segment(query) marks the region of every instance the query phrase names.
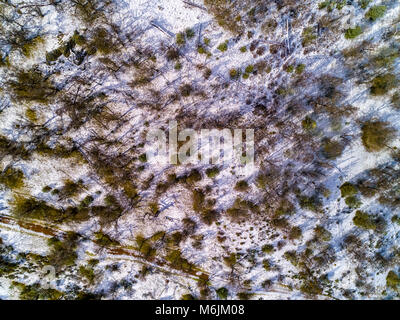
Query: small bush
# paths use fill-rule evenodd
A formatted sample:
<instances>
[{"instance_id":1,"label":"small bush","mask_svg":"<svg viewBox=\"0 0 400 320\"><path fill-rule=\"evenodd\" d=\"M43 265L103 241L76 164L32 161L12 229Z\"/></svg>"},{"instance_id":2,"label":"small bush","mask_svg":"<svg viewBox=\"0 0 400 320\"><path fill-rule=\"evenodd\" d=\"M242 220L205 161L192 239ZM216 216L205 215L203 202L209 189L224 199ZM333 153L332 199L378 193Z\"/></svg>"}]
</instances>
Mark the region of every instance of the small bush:
<instances>
[{"instance_id":1,"label":"small bush","mask_svg":"<svg viewBox=\"0 0 400 320\"><path fill-rule=\"evenodd\" d=\"M353 39L357 37L363 33L362 28L359 26L354 27L356 28L350 28L345 31L345 38L348 39Z\"/></svg>"},{"instance_id":2,"label":"small bush","mask_svg":"<svg viewBox=\"0 0 400 320\"><path fill-rule=\"evenodd\" d=\"M266 246L265 244L262 248L262 252L265 253L269 254L274 252L274 248L273 245L267 244Z\"/></svg>"},{"instance_id":3,"label":"small bush","mask_svg":"<svg viewBox=\"0 0 400 320\"><path fill-rule=\"evenodd\" d=\"M28 108L25 113L25 115L28 119L30 121L33 123L36 123L38 120L38 118L35 110L31 108Z\"/></svg>"},{"instance_id":4,"label":"small bush","mask_svg":"<svg viewBox=\"0 0 400 320\"><path fill-rule=\"evenodd\" d=\"M176 37L176 41L177 45L182 46L186 43L186 41L184 33L181 32L177 34Z\"/></svg>"},{"instance_id":5,"label":"small bush","mask_svg":"<svg viewBox=\"0 0 400 320\"><path fill-rule=\"evenodd\" d=\"M365 15L366 19L370 20L371 21L375 21L380 18L384 16L386 11L386 6L382 5L378 5L376 6L372 6Z\"/></svg>"},{"instance_id":6,"label":"small bush","mask_svg":"<svg viewBox=\"0 0 400 320\"><path fill-rule=\"evenodd\" d=\"M214 178L220 173L220 169L218 167L214 167L213 168L209 168L206 170L206 174L210 179Z\"/></svg>"},{"instance_id":7,"label":"small bush","mask_svg":"<svg viewBox=\"0 0 400 320\"><path fill-rule=\"evenodd\" d=\"M312 117L307 116L302 122L302 126L304 130L309 131L314 130L317 126L317 125L316 121L311 118Z\"/></svg>"},{"instance_id":8,"label":"small bush","mask_svg":"<svg viewBox=\"0 0 400 320\"><path fill-rule=\"evenodd\" d=\"M77 258L76 248L77 248L79 238L79 234L72 232L68 232L62 240L54 237L48 240L48 244L51 248L50 253L48 257L50 264L56 267L61 268L74 265Z\"/></svg>"},{"instance_id":9,"label":"small bush","mask_svg":"<svg viewBox=\"0 0 400 320\"><path fill-rule=\"evenodd\" d=\"M370 121L363 124L361 130L362 128L362 137L361 135L362 142L365 148L369 152L376 152L380 151L388 145L394 137L395 131L393 128L389 127L386 122L376 121Z\"/></svg>"},{"instance_id":10,"label":"small bush","mask_svg":"<svg viewBox=\"0 0 400 320\"><path fill-rule=\"evenodd\" d=\"M287 73L291 73L295 71L295 67L293 65L289 65L284 68L284 69Z\"/></svg>"},{"instance_id":11,"label":"small bush","mask_svg":"<svg viewBox=\"0 0 400 320\"><path fill-rule=\"evenodd\" d=\"M30 285L26 285L22 283L13 282L13 286L17 287L20 291L19 298L21 300L60 300L63 295L63 293L57 290L53 289L45 289L41 287L39 283L37 283Z\"/></svg>"},{"instance_id":12,"label":"small bush","mask_svg":"<svg viewBox=\"0 0 400 320\"><path fill-rule=\"evenodd\" d=\"M360 0L359 3L359 4L362 9L366 9L371 1L372 0Z\"/></svg>"},{"instance_id":13,"label":"small bush","mask_svg":"<svg viewBox=\"0 0 400 320\"><path fill-rule=\"evenodd\" d=\"M185 84L180 87L181 96L182 95L184 97L189 97L191 94L193 90L193 88L191 84Z\"/></svg>"},{"instance_id":14,"label":"small bush","mask_svg":"<svg viewBox=\"0 0 400 320\"><path fill-rule=\"evenodd\" d=\"M116 240L112 239L111 237L106 234L102 232L97 232L94 234L95 238L94 242L98 245L104 247L117 246L121 244Z\"/></svg>"},{"instance_id":15,"label":"small bush","mask_svg":"<svg viewBox=\"0 0 400 320\"><path fill-rule=\"evenodd\" d=\"M224 52L228 50L228 41L225 41L225 42L218 45L217 49L221 51L222 52Z\"/></svg>"},{"instance_id":16,"label":"small bush","mask_svg":"<svg viewBox=\"0 0 400 320\"><path fill-rule=\"evenodd\" d=\"M7 167L4 171L0 173L0 184L4 185L7 189L13 190L21 188L24 186L24 176L23 172L19 169L16 169L11 167Z\"/></svg>"},{"instance_id":17,"label":"small bush","mask_svg":"<svg viewBox=\"0 0 400 320\"><path fill-rule=\"evenodd\" d=\"M229 73L231 79L238 79L240 75L240 70L236 69L231 69Z\"/></svg>"},{"instance_id":18,"label":"small bush","mask_svg":"<svg viewBox=\"0 0 400 320\"><path fill-rule=\"evenodd\" d=\"M325 241L330 241L332 237L332 234L327 230L323 227L321 226L317 226L314 230L315 236L318 240Z\"/></svg>"},{"instance_id":19,"label":"small bush","mask_svg":"<svg viewBox=\"0 0 400 320\"><path fill-rule=\"evenodd\" d=\"M16 76L16 81L10 81L10 85L13 92L18 99L26 101L31 102L47 103L50 96L55 93L55 89L49 82L47 78L40 71L34 70L27 71L19 71Z\"/></svg>"},{"instance_id":20,"label":"small bush","mask_svg":"<svg viewBox=\"0 0 400 320\"><path fill-rule=\"evenodd\" d=\"M95 278L94 270L91 268L83 266L81 266L80 265L79 270L80 275L87 279L90 282L88 283L93 283Z\"/></svg>"},{"instance_id":21,"label":"small bush","mask_svg":"<svg viewBox=\"0 0 400 320\"><path fill-rule=\"evenodd\" d=\"M294 204L289 200L287 199L282 199L280 202L278 209L275 212L275 216L279 217L280 216L288 215L292 215L296 212Z\"/></svg>"},{"instance_id":22,"label":"small bush","mask_svg":"<svg viewBox=\"0 0 400 320\"><path fill-rule=\"evenodd\" d=\"M238 191L243 192L247 190L248 190L249 186L247 181L243 180L239 181L238 181L235 186L235 190Z\"/></svg>"},{"instance_id":23,"label":"small bush","mask_svg":"<svg viewBox=\"0 0 400 320\"><path fill-rule=\"evenodd\" d=\"M202 180L202 176L199 170L195 169L192 169L184 178L186 183L191 184L189 185L194 185L198 182Z\"/></svg>"},{"instance_id":24,"label":"small bush","mask_svg":"<svg viewBox=\"0 0 400 320\"><path fill-rule=\"evenodd\" d=\"M34 38L25 43L22 47L22 53L28 58L33 56L33 53L39 46L40 45L44 43L43 37L38 36Z\"/></svg>"},{"instance_id":25,"label":"small bush","mask_svg":"<svg viewBox=\"0 0 400 320\"><path fill-rule=\"evenodd\" d=\"M349 196L351 197L347 197L345 200L346 206L347 204L350 208L355 209L361 206L361 202L358 198L354 196Z\"/></svg>"},{"instance_id":26,"label":"small bush","mask_svg":"<svg viewBox=\"0 0 400 320\"><path fill-rule=\"evenodd\" d=\"M217 296L222 300L226 300L228 296L228 289L227 289L224 287L217 289L216 292Z\"/></svg>"},{"instance_id":27,"label":"small bush","mask_svg":"<svg viewBox=\"0 0 400 320\"><path fill-rule=\"evenodd\" d=\"M380 75L374 78L371 82L370 93L374 96L380 96L384 95L390 91L391 89L395 88L397 84L397 80L395 75L390 73L384 75Z\"/></svg>"},{"instance_id":28,"label":"small bush","mask_svg":"<svg viewBox=\"0 0 400 320\"><path fill-rule=\"evenodd\" d=\"M192 39L195 35L195 33L193 29L188 28L188 29L185 30L185 34L188 39Z\"/></svg>"},{"instance_id":29,"label":"small bush","mask_svg":"<svg viewBox=\"0 0 400 320\"><path fill-rule=\"evenodd\" d=\"M15 196L14 200L11 203L13 213L16 217L21 218L27 218L43 220L48 221L57 221L63 218L63 212L53 207L46 204L46 202L32 198L26 198L22 196Z\"/></svg>"},{"instance_id":30,"label":"small bush","mask_svg":"<svg viewBox=\"0 0 400 320\"><path fill-rule=\"evenodd\" d=\"M254 65L249 65L245 68L245 72L249 74L254 72Z\"/></svg>"},{"instance_id":31,"label":"small bush","mask_svg":"<svg viewBox=\"0 0 400 320\"><path fill-rule=\"evenodd\" d=\"M302 209L305 209L316 213L320 211L321 207L321 203L317 196L308 197L306 196L301 196L299 199L299 204Z\"/></svg>"},{"instance_id":32,"label":"small bush","mask_svg":"<svg viewBox=\"0 0 400 320\"><path fill-rule=\"evenodd\" d=\"M392 289L398 291L398 287L400 286L400 277L393 271L389 271L389 272L386 278L386 283L387 287L391 288Z\"/></svg>"},{"instance_id":33,"label":"small bush","mask_svg":"<svg viewBox=\"0 0 400 320\"><path fill-rule=\"evenodd\" d=\"M306 65L305 67L305 64L300 64L296 66L295 73L299 75L303 73L305 69Z\"/></svg>"},{"instance_id":34,"label":"small bush","mask_svg":"<svg viewBox=\"0 0 400 320\"><path fill-rule=\"evenodd\" d=\"M394 93L391 99L391 104L394 109L399 110L400 110L400 93L396 92L397 93Z\"/></svg>"},{"instance_id":35,"label":"small bush","mask_svg":"<svg viewBox=\"0 0 400 320\"><path fill-rule=\"evenodd\" d=\"M313 43L317 38L317 36L315 32L313 27L308 27L304 29L302 35L302 43L303 47L306 47Z\"/></svg>"},{"instance_id":36,"label":"small bush","mask_svg":"<svg viewBox=\"0 0 400 320\"><path fill-rule=\"evenodd\" d=\"M302 292L308 295L313 296L321 294L323 290L322 289L316 280L307 280L301 285L300 290Z\"/></svg>"},{"instance_id":37,"label":"small bush","mask_svg":"<svg viewBox=\"0 0 400 320\"><path fill-rule=\"evenodd\" d=\"M377 227L377 225L374 218L366 213L362 211L358 210L355 215L353 219L353 223L358 227L364 229L368 229L375 230Z\"/></svg>"},{"instance_id":38,"label":"small bush","mask_svg":"<svg viewBox=\"0 0 400 320\"><path fill-rule=\"evenodd\" d=\"M48 62L52 62L57 60L63 53L61 49L59 48L58 48L46 53L46 61Z\"/></svg>"},{"instance_id":39,"label":"small bush","mask_svg":"<svg viewBox=\"0 0 400 320\"><path fill-rule=\"evenodd\" d=\"M290 229L289 234L288 236L290 240L294 240L299 239L302 237L302 231L300 227L295 226Z\"/></svg>"},{"instance_id":40,"label":"small bush","mask_svg":"<svg viewBox=\"0 0 400 320\"><path fill-rule=\"evenodd\" d=\"M341 156L343 152L344 148L343 144L341 142L330 139L324 139L322 145L322 154L328 159L332 160L337 158Z\"/></svg>"},{"instance_id":41,"label":"small bush","mask_svg":"<svg viewBox=\"0 0 400 320\"><path fill-rule=\"evenodd\" d=\"M350 196L356 195L358 192L358 191L357 187L352 184L348 182L346 182L340 187L341 195L344 198Z\"/></svg>"}]
</instances>

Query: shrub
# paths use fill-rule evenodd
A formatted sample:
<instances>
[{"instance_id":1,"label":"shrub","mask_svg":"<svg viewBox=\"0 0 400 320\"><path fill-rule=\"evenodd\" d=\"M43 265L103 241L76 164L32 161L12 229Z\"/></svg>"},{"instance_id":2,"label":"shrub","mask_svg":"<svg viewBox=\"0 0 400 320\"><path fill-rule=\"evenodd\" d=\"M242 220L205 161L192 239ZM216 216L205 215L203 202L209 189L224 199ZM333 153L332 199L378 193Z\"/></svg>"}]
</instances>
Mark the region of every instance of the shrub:
<instances>
[{"instance_id":1,"label":"shrub","mask_svg":"<svg viewBox=\"0 0 400 320\"><path fill-rule=\"evenodd\" d=\"M248 73L249 74L254 72L254 65L248 65L245 69L245 73Z\"/></svg>"},{"instance_id":2,"label":"shrub","mask_svg":"<svg viewBox=\"0 0 400 320\"><path fill-rule=\"evenodd\" d=\"M228 41L225 41L225 42L218 45L217 49L221 51L222 52L224 52L228 50Z\"/></svg>"},{"instance_id":3,"label":"shrub","mask_svg":"<svg viewBox=\"0 0 400 320\"><path fill-rule=\"evenodd\" d=\"M236 69L231 69L229 73L231 79L238 79L240 75L240 70Z\"/></svg>"},{"instance_id":4,"label":"shrub","mask_svg":"<svg viewBox=\"0 0 400 320\"><path fill-rule=\"evenodd\" d=\"M188 29L185 30L185 34L188 39L192 39L195 35L195 33L193 29L188 28Z\"/></svg>"},{"instance_id":5,"label":"shrub","mask_svg":"<svg viewBox=\"0 0 400 320\"><path fill-rule=\"evenodd\" d=\"M369 21L374 21L384 16L386 11L386 6L382 5L375 5L377 6L372 6L365 15L366 19L371 20Z\"/></svg>"},{"instance_id":6,"label":"shrub","mask_svg":"<svg viewBox=\"0 0 400 320\"><path fill-rule=\"evenodd\" d=\"M60 189L59 197L62 198L68 198L73 197L77 195L82 191L83 185L82 181L80 180L76 182L73 181L69 179L68 179L64 181L64 185Z\"/></svg>"},{"instance_id":7,"label":"shrub","mask_svg":"<svg viewBox=\"0 0 400 320\"><path fill-rule=\"evenodd\" d=\"M310 131L316 128L317 126L317 125L316 121L311 118L312 117L307 116L302 122L302 126L304 130Z\"/></svg>"},{"instance_id":8,"label":"shrub","mask_svg":"<svg viewBox=\"0 0 400 320\"><path fill-rule=\"evenodd\" d=\"M36 123L38 120L37 115L35 110L31 108L28 108L25 113L25 115L28 119L30 121L33 123Z\"/></svg>"},{"instance_id":9,"label":"shrub","mask_svg":"<svg viewBox=\"0 0 400 320\"><path fill-rule=\"evenodd\" d=\"M242 46L240 49L241 52L243 53L247 52L247 47L246 46Z\"/></svg>"},{"instance_id":10,"label":"shrub","mask_svg":"<svg viewBox=\"0 0 400 320\"><path fill-rule=\"evenodd\" d=\"M177 45L182 46L186 43L185 37L184 33L181 32L177 34L176 37L176 41Z\"/></svg>"},{"instance_id":11,"label":"shrub","mask_svg":"<svg viewBox=\"0 0 400 320\"><path fill-rule=\"evenodd\" d=\"M305 69L305 64L300 64L296 66L295 73L299 75L303 73Z\"/></svg>"},{"instance_id":12,"label":"shrub","mask_svg":"<svg viewBox=\"0 0 400 320\"><path fill-rule=\"evenodd\" d=\"M108 32L108 30L102 27L98 27L100 28L95 29L94 33L93 38L90 45L93 49L93 51L97 51L102 54L107 55L118 50L119 47L115 41L113 35Z\"/></svg>"},{"instance_id":13,"label":"shrub","mask_svg":"<svg viewBox=\"0 0 400 320\"><path fill-rule=\"evenodd\" d=\"M317 38L317 36L315 32L313 27L307 27L306 29L305 27L302 33L302 43L303 47L306 47L313 43Z\"/></svg>"},{"instance_id":14,"label":"shrub","mask_svg":"<svg viewBox=\"0 0 400 320\"><path fill-rule=\"evenodd\" d=\"M302 231L300 227L294 226L296 227L292 227L289 232L289 236L288 234L290 240L293 240L300 239L302 235Z\"/></svg>"},{"instance_id":15,"label":"shrub","mask_svg":"<svg viewBox=\"0 0 400 320\"><path fill-rule=\"evenodd\" d=\"M11 167L7 167L4 171L0 173L0 184L4 185L7 188L11 190L19 189L19 188L23 187L24 183L24 176L23 172L19 169L16 169Z\"/></svg>"},{"instance_id":16,"label":"shrub","mask_svg":"<svg viewBox=\"0 0 400 320\"><path fill-rule=\"evenodd\" d=\"M238 191L243 192L247 190L248 190L249 186L247 181L243 180L239 181L238 181L235 186L235 190Z\"/></svg>"},{"instance_id":17,"label":"shrub","mask_svg":"<svg viewBox=\"0 0 400 320\"><path fill-rule=\"evenodd\" d=\"M362 9L366 9L369 4L371 1L372 0L360 0L359 3L359 4Z\"/></svg>"},{"instance_id":18,"label":"shrub","mask_svg":"<svg viewBox=\"0 0 400 320\"><path fill-rule=\"evenodd\" d=\"M357 187L350 183L348 182L346 182L340 187L341 195L344 198L350 196L356 195L358 191Z\"/></svg>"},{"instance_id":19,"label":"shrub","mask_svg":"<svg viewBox=\"0 0 400 320\"><path fill-rule=\"evenodd\" d=\"M332 237L332 234L327 230L323 227L321 226L317 226L314 230L315 236L318 240L325 241L330 241Z\"/></svg>"},{"instance_id":20,"label":"shrub","mask_svg":"<svg viewBox=\"0 0 400 320\"><path fill-rule=\"evenodd\" d=\"M228 296L228 289L227 289L224 287L217 289L216 292L217 296L222 300L226 300Z\"/></svg>"},{"instance_id":21,"label":"shrub","mask_svg":"<svg viewBox=\"0 0 400 320\"><path fill-rule=\"evenodd\" d=\"M386 283L387 287L388 287L394 290L398 290L398 286L400 285L400 277L393 271L389 271L389 272L386 278Z\"/></svg>"},{"instance_id":22,"label":"shrub","mask_svg":"<svg viewBox=\"0 0 400 320\"><path fill-rule=\"evenodd\" d=\"M40 71L34 70L30 70L28 71L19 71L16 76L16 81L10 81L10 85L13 92L17 98L26 101L28 101L44 103L48 102L49 97L55 92L55 88L50 84L48 80Z\"/></svg>"},{"instance_id":23,"label":"shrub","mask_svg":"<svg viewBox=\"0 0 400 320\"><path fill-rule=\"evenodd\" d=\"M345 200L346 206L347 204L350 208L354 209L357 208L361 206L361 202L358 198L354 196L349 196L351 197L347 197Z\"/></svg>"},{"instance_id":24,"label":"shrub","mask_svg":"<svg viewBox=\"0 0 400 320\"><path fill-rule=\"evenodd\" d=\"M354 27L356 28L350 28L345 31L345 38L348 39L353 39L357 37L363 33L362 28L359 26Z\"/></svg>"},{"instance_id":25,"label":"shrub","mask_svg":"<svg viewBox=\"0 0 400 320\"><path fill-rule=\"evenodd\" d=\"M380 151L390 143L394 136L395 132L393 128L389 127L386 122L376 121L370 121L363 124L361 129L362 131L362 137L361 135L362 142L365 148L369 152L376 152Z\"/></svg>"},{"instance_id":26,"label":"shrub","mask_svg":"<svg viewBox=\"0 0 400 320\"><path fill-rule=\"evenodd\" d=\"M205 197L204 193L199 189L194 189L196 190L193 190L192 194L193 210L200 213L202 210L204 205Z\"/></svg>"},{"instance_id":27,"label":"shrub","mask_svg":"<svg viewBox=\"0 0 400 320\"><path fill-rule=\"evenodd\" d=\"M381 96L386 94L387 92L396 87L397 83L397 80L395 75L390 73L384 75L380 75L374 78L371 82L370 93L374 96Z\"/></svg>"},{"instance_id":28,"label":"shrub","mask_svg":"<svg viewBox=\"0 0 400 320\"><path fill-rule=\"evenodd\" d=\"M48 240L48 244L51 248L50 253L48 257L50 264L56 267L61 268L74 265L76 260L78 256L77 257L76 249L78 244L79 234L72 232L67 232L62 240L54 237Z\"/></svg>"},{"instance_id":29,"label":"shrub","mask_svg":"<svg viewBox=\"0 0 400 320\"><path fill-rule=\"evenodd\" d=\"M391 222L395 223L399 225L400 225L400 216L398 215L396 215L391 218Z\"/></svg>"},{"instance_id":30,"label":"shrub","mask_svg":"<svg viewBox=\"0 0 400 320\"><path fill-rule=\"evenodd\" d=\"M97 232L94 234L95 238L94 242L98 245L104 247L117 246L121 244L116 240L112 239L111 237L106 234L102 232Z\"/></svg>"},{"instance_id":31,"label":"shrub","mask_svg":"<svg viewBox=\"0 0 400 320\"><path fill-rule=\"evenodd\" d=\"M174 67L175 70L181 70L182 68L182 64L179 62L177 62Z\"/></svg>"},{"instance_id":32,"label":"shrub","mask_svg":"<svg viewBox=\"0 0 400 320\"><path fill-rule=\"evenodd\" d=\"M269 254L273 252L274 250L274 249L273 245L267 244L268 245L264 245L262 248L262 252L265 253Z\"/></svg>"},{"instance_id":33,"label":"shrub","mask_svg":"<svg viewBox=\"0 0 400 320\"><path fill-rule=\"evenodd\" d=\"M175 250L171 252L166 256L166 260L170 263L173 268L187 272L191 271L194 267L194 265L189 262L189 261L182 257L182 254L180 250Z\"/></svg>"},{"instance_id":34,"label":"shrub","mask_svg":"<svg viewBox=\"0 0 400 320\"><path fill-rule=\"evenodd\" d=\"M269 260L265 259L261 262L263 263L263 267L265 271L270 271L271 269L271 264Z\"/></svg>"},{"instance_id":35,"label":"shrub","mask_svg":"<svg viewBox=\"0 0 400 320\"><path fill-rule=\"evenodd\" d=\"M285 67L284 70L289 73L290 73L294 72L295 68L293 65L289 65Z\"/></svg>"},{"instance_id":36,"label":"shrub","mask_svg":"<svg viewBox=\"0 0 400 320\"><path fill-rule=\"evenodd\" d=\"M391 46L381 49L380 51L377 55L370 59L370 61L373 65L374 67L379 68L385 68L387 69L392 67L395 61L399 56L400 55L399 51L396 47L392 46Z\"/></svg>"},{"instance_id":37,"label":"shrub","mask_svg":"<svg viewBox=\"0 0 400 320\"><path fill-rule=\"evenodd\" d=\"M400 94L399 92L395 92L397 93L394 93L391 99L391 103L393 108L397 110L400 110Z\"/></svg>"},{"instance_id":38,"label":"shrub","mask_svg":"<svg viewBox=\"0 0 400 320\"><path fill-rule=\"evenodd\" d=\"M22 46L22 52L27 58L32 57L33 53L33 51L37 49L39 45L44 43L43 37L37 36L27 42Z\"/></svg>"},{"instance_id":39,"label":"shrub","mask_svg":"<svg viewBox=\"0 0 400 320\"><path fill-rule=\"evenodd\" d=\"M358 227L364 229L368 229L375 230L377 227L375 220L372 216L362 211L358 210L353 218L353 223Z\"/></svg>"},{"instance_id":40,"label":"shrub","mask_svg":"<svg viewBox=\"0 0 400 320\"><path fill-rule=\"evenodd\" d=\"M192 169L189 174L184 177L186 183L193 185L202 180L202 177L200 171L196 169Z\"/></svg>"},{"instance_id":41,"label":"shrub","mask_svg":"<svg viewBox=\"0 0 400 320\"><path fill-rule=\"evenodd\" d=\"M53 207L46 204L46 202L32 198L26 198L22 196L15 196L14 200L11 203L13 213L16 217L21 218L26 218L37 219L54 222L60 220L63 216L63 212Z\"/></svg>"},{"instance_id":42,"label":"shrub","mask_svg":"<svg viewBox=\"0 0 400 320\"><path fill-rule=\"evenodd\" d=\"M46 61L48 62L52 62L57 60L63 53L61 49L59 48L58 48L46 53Z\"/></svg>"},{"instance_id":43,"label":"shrub","mask_svg":"<svg viewBox=\"0 0 400 320\"><path fill-rule=\"evenodd\" d=\"M210 179L214 178L220 173L220 169L218 167L214 167L213 168L209 168L206 170L206 174Z\"/></svg>"},{"instance_id":44,"label":"shrub","mask_svg":"<svg viewBox=\"0 0 400 320\"><path fill-rule=\"evenodd\" d=\"M293 215L295 212L295 207L293 203L290 200L286 199L282 199L280 202L279 206L275 213L276 216L291 215Z\"/></svg>"},{"instance_id":45,"label":"shrub","mask_svg":"<svg viewBox=\"0 0 400 320\"><path fill-rule=\"evenodd\" d=\"M93 283L95 278L95 276L93 268L86 267L84 266L80 266L79 269L79 273L85 278L90 282L88 283Z\"/></svg>"},{"instance_id":46,"label":"shrub","mask_svg":"<svg viewBox=\"0 0 400 320\"><path fill-rule=\"evenodd\" d=\"M228 256L223 258L224 262L228 267L232 268L236 265L238 256L236 255L238 254L232 253Z\"/></svg>"},{"instance_id":47,"label":"shrub","mask_svg":"<svg viewBox=\"0 0 400 320\"><path fill-rule=\"evenodd\" d=\"M207 54L207 50L202 46L200 46L202 45L198 46L197 51L199 54Z\"/></svg>"},{"instance_id":48,"label":"shrub","mask_svg":"<svg viewBox=\"0 0 400 320\"><path fill-rule=\"evenodd\" d=\"M321 294L323 290L322 289L316 280L307 280L301 285L300 290L302 292L308 295L313 296Z\"/></svg>"},{"instance_id":49,"label":"shrub","mask_svg":"<svg viewBox=\"0 0 400 320\"><path fill-rule=\"evenodd\" d=\"M298 257L295 251L288 251L283 254L284 258L289 261L292 265L297 266L299 262L299 261Z\"/></svg>"},{"instance_id":50,"label":"shrub","mask_svg":"<svg viewBox=\"0 0 400 320\"><path fill-rule=\"evenodd\" d=\"M182 95L184 97L189 97L191 94L193 90L193 88L191 84L185 84L180 87L181 96Z\"/></svg>"},{"instance_id":51,"label":"shrub","mask_svg":"<svg viewBox=\"0 0 400 320\"><path fill-rule=\"evenodd\" d=\"M13 282L13 285L19 289L20 290L19 299L22 300L59 300L63 295L63 293L57 290L49 288L50 289L45 289L41 287L39 283L35 283L31 285L26 285L22 283Z\"/></svg>"},{"instance_id":52,"label":"shrub","mask_svg":"<svg viewBox=\"0 0 400 320\"><path fill-rule=\"evenodd\" d=\"M45 193L47 193L51 191L53 189L49 186L45 186L42 188L42 192Z\"/></svg>"},{"instance_id":53,"label":"shrub","mask_svg":"<svg viewBox=\"0 0 400 320\"><path fill-rule=\"evenodd\" d=\"M250 300L254 295L254 293L248 292L239 292L237 295L240 300Z\"/></svg>"},{"instance_id":54,"label":"shrub","mask_svg":"<svg viewBox=\"0 0 400 320\"><path fill-rule=\"evenodd\" d=\"M320 211L321 207L321 205L320 201L317 196L313 195L315 196L310 197L304 196L300 196L299 200L299 204L302 209L305 209L316 213Z\"/></svg>"},{"instance_id":55,"label":"shrub","mask_svg":"<svg viewBox=\"0 0 400 320\"><path fill-rule=\"evenodd\" d=\"M344 148L343 144L341 142L330 139L324 139L322 145L322 154L328 159L332 160L337 158L341 156L343 152Z\"/></svg>"}]
</instances>

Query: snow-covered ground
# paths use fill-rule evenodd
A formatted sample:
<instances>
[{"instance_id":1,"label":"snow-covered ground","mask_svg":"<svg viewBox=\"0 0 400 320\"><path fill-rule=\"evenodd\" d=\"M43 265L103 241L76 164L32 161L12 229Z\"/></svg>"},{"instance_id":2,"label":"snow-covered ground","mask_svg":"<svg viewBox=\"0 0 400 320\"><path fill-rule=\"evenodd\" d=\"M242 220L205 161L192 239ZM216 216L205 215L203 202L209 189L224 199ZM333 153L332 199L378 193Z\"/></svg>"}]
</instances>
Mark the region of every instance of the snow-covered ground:
<instances>
[{"instance_id":1,"label":"snow-covered ground","mask_svg":"<svg viewBox=\"0 0 400 320\"><path fill-rule=\"evenodd\" d=\"M308 1L303 5L276 5L282 1L270 1L266 10L258 3L236 1L244 22L249 11L254 7L258 21L246 25L246 32L239 37L221 27L202 1L160 0L116 1L104 17L90 23L82 22L74 13L75 8L69 3L64 6L45 6L41 9L42 16L31 20L30 31L38 28L44 41L29 58L16 49L9 52L10 69L0 68L1 100L10 103L0 114L0 133L11 140L30 141L36 129L21 129L15 125L26 121L26 108L33 108L40 117L36 124L54 131L49 144L74 142L88 161L51 157L32 151L30 159L15 159L8 155L2 159L2 169L9 165L21 169L25 177L23 189L0 192L0 235L3 247L11 246L3 257L20 264L11 275L0 272L0 299L18 298L20 292L13 281L30 284L47 282L42 265L20 257L19 253L49 254L48 239L55 235L62 239L69 230L81 234L74 265L58 271L51 283L53 287L67 295L74 286L85 292L101 293L104 299L179 299L187 293L197 298L218 298L218 289L227 288L229 299L236 299L244 292L254 299L378 299L399 297L397 292L387 287L386 278L390 269L397 272L400 226L390 220L400 211L398 207L382 206L375 198L360 197L362 204L356 209L349 208L338 189L345 181L355 183L372 169L385 165L395 170L400 169L391 154L399 145L398 134L382 152L368 153L361 140L361 123L372 120L386 121L400 133L400 112L391 107L390 95L375 97L370 95L370 81L363 82L350 72L341 51L366 41L372 43L371 53L364 52L360 59L367 58L396 41L386 34L397 27L400 8L398 1L384 1L387 8L384 16L372 24L364 18L368 9L384 2L373 0L363 10L357 3L331 12L319 8L319 1ZM156 127L166 129L170 120L177 120L180 128L250 128L255 130L256 167L244 177L236 175L234 166L224 166L214 179L204 173L211 166L151 165L139 161L147 131ZM71 96L105 94L108 105L105 109L117 119L109 120L95 115L78 128L70 127L71 113L62 107L63 99L47 103L17 101L8 85L17 70L30 70L35 67L48 75L62 94L64 89ZM23 223L13 216L12 202L16 195L32 196L58 208L77 206L87 196L93 196L93 206L103 205L107 194L115 194L123 208L122 214L111 223L105 224L95 215L83 222L58 223L29 219ZM75 53L46 64L46 53L58 48L77 32L90 39L98 26L119 30L112 39L119 48L115 53L87 55L81 65L74 62ZM312 107L322 91L318 82L323 75L340 78L339 88L342 92L336 107L353 106L353 113L344 117L339 130L333 129L327 114ZM113 169L113 182L106 179L94 167L93 148L103 151L113 163L121 154L129 159ZM382 216L388 224L383 232L358 228L353 222L357 209ZM53 194L43 191L43 187L60 188L66 180L83 181L84 190L69 199L60 199ZM296 213L285 217L291 228L273 226L272 210L278 208L281 199L291 199ZM347 141L343 153L335 159L325 159L319 151L324 137ZM323 186L330 192L322 200L322 209L315 212L299 207L298 195L311 196ZM120 167L129 172L129 179L136 187L141 200L131 204L118 183ZM212 208L219 216L208 224L201 213L193 210L193 193L194 189L203 191L207 198L201 205L202 209ZM195 168L201 172L201 181L190 183L174 180L164 193L157 189L172 173L181 178ZM252 203L247 216L239 222L226 214L238 197ZM155 257L149 258L138 247L137 235L150 239L158 232L166 232L161 240L148 240L157 251ZM248 78L231 79L231 69L240 69L242 74L249 65L256 69L259 61L272 68L268 72L251 72ZM191 271L177 266L168 257L176 250L193 265ZM316 119L317 127L310 136L304 135L301 122L307 114ZM350 251L344 241L350 235L356 235L362 244L360 256ZM301 44L306 30L310 26L319 33L308 51ZM119 245L99 246L95 234L100 231L118 241ZM364 32L354 40L344 38L345 29L362 24ZM329 241L314 241L316 226L322 226L332 234ZM152 70L151 82L134 86L133 81L147 72L143 65ZM90 283L79 271L80 265L92 268L96 279ZM183 46L177 46L177 38L189 29L194 33ZM191 219L196 225L195 230L183 236L184 219ZM304 64L304 74L286 72L287 66ZM259 173L271 173L265 187L260 187L257 181ZM301 262L294 266L284 253L296 251ZM274 31L266 34L264 22L273 20L277 23ZM241 179L248 181L249 187L243 192L234 186ZM295 226L301 228L301 236L292 238L288 231ZM330 18L335 27L321 27L321 17ZM182 97L181 88L190 83L192 94ZM179 231L182 239L173 245L169 237ZM179 50L179 59L167 57L169 49ZM280 88L292 89L295 94L277 94ZM392 71L398 76L399 60L396 56ZM273 252L265 253L262 249L266 245L273 245ZM385 263L373 258L379 254L386 258ZM152 203L157 203L156 215L150 209ZM98 259L98 264L90 266L89 259ZM227 51L218 49L226 40ZM230 264L226 258L233 255L235 262ZM207 51L208 55L198 51L199 45ZM17 5L27 1L11 1ZM207 69L210 78L203 77ZM378 73L387 72L384 66Z\"/></svg>"}]
</instances>

